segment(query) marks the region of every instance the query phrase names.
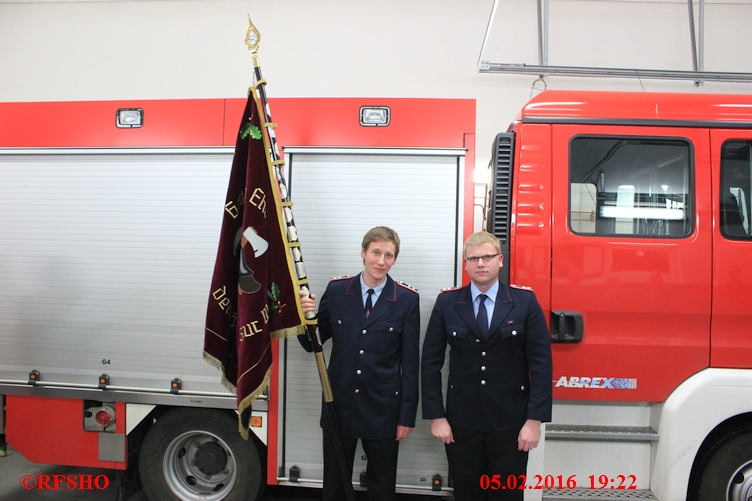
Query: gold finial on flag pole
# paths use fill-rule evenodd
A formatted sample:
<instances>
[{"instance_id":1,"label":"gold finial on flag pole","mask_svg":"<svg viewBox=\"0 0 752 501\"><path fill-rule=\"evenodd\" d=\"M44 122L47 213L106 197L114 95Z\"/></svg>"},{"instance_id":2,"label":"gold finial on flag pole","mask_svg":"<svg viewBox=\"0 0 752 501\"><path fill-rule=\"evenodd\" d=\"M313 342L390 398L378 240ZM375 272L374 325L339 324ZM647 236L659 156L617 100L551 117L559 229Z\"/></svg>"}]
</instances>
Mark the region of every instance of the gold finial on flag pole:
<instances>
[{"instance_id":1,"label":"gold finial on flag pole","mask_svg":"<svg viewBox=\"0 0 752 501\"><path fill-rule=\"evenodd\" d=\"M249 49L255 56L259 46L261 38L261 36L258 30L253 24L251 20L250 15L248 15L248 28L245 35L245 42Z\"/></svg>"}]
</instances>

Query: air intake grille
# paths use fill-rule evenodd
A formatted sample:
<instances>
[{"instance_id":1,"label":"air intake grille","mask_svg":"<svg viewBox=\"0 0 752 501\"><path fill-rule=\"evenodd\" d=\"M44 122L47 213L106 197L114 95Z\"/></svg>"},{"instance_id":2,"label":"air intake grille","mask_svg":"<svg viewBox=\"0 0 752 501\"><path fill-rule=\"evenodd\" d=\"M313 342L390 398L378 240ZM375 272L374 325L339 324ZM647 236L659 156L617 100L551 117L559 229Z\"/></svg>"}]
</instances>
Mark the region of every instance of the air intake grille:
<instances>
[{"instance_id":1,"label":"air intake grille","mask_svg":"<svg viewBox=\"0 0 752 501\"><path fill-rule=\"evenodd\" d=\"M489 205L487 217L487 230L497 236L502 243L507 243L508 239L511 208L511 191L513 167L514 133L499 133L494 142L492 176L489 197Z\"/></svg>"}]
</instances>

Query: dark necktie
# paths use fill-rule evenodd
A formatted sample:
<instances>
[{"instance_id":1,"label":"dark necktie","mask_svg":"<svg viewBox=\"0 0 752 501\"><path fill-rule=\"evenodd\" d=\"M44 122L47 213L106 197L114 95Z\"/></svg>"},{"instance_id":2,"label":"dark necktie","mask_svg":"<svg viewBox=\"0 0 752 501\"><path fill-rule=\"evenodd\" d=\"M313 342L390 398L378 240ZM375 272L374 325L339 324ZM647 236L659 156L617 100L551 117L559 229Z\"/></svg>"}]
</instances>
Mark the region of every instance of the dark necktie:
<instances>
[{"instance_id":1,"label":"dark necktie","mask_svg":"<svg viewBox=\"0 0 752 501\"><path fill-rule=\"evenodd\" d=\"M367 292L368 296L365 305L365 316L367 319L371 312L372 308L372 302L371 298L374 291L373 289L368 289Z\"/></svg>"},{"instance_id":2,"label":"dark necktie","mask_svg":"<svg viewBox=\"0 0 752 501\"><path fill-rule=\"evenodd\" d=\"M482 294L479 295L480 301L477 318L479 333L483 339L486 339L489 333L488 317L487 312L485 305L485 301L488 295Z\"/></svg>"}]
</instances>

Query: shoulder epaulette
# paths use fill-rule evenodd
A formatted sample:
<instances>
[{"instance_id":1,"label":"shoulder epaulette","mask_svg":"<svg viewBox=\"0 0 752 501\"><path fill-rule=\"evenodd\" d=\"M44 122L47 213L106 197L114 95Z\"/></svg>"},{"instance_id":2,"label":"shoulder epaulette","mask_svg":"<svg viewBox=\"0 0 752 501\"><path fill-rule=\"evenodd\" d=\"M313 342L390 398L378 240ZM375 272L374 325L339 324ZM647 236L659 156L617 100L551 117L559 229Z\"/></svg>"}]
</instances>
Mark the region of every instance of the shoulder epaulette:
<instances>
[{"instance_id":1,"label":"shoulder epaulette","mask_svg":"<svg viewBox=\"0 0 752 501\"><path fill-rule=\"evenodd\" d=\"M329 280L332 281L336 281L348 279L352 278L352 275L347 275L343 276L333 277Z\"/></svg>"},{"instance_id":2,"label":"shoulder epaulette","mask_svg":"<svg viewBox=\"0 0 752 501\"><path fill-rule=\"evenodd\" d=\"M462 288L462 286L456 286L452 287L446 288L440 290L441 293L453 291L458 290Z\"/></svg>"},{"instance_id":3,"label":"shoulder epaulette","mask_svg":"<svg viewBox=\"0 0 752 501\"><path fill-rule=\"evenodd\" d=\"M418 290L415 288L405 283L400 281L396 281L397 284L402 287L413 292L418 293Z\"/></svg>"},{"instance_id":4,"label":"shoulder epaulette","mask_svg":"<svg viewBox=\"0 0 752 501\"><path fill-rule=\"evenodd\" d=\"M533 288L528 286L519 285L513 284L509 284L509 286L516 289L523 290L533 291Z\"/></svg>"}]
</instances>

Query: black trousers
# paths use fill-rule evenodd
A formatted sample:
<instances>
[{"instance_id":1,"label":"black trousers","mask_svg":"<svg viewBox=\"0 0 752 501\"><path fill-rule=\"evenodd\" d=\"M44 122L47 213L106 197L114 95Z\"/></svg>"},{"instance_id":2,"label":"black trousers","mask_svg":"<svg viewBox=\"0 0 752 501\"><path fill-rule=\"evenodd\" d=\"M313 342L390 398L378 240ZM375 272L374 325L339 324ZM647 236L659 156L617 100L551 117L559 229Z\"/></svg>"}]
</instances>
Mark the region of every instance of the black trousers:
<instances>
[{"instance_id":1,"label":"black trousers","mask_svg":"<svg viewBox=\"0 0 752 501\"><path fill-rule=\"evenodd\" d=\"M524 496L524 490L508 488L514 485L521 486L524 480L519 477L526 474L528 453L517 450L518 430L488 433L473 431L452 427L454 443L445 445L454 491L455 501L482 501L489 500L522 501ZM487 475L489 482L482 482L482 475ZM491 482L495 475L499 483Z\"/></svg>"},{"instance_id":2,"label":"black trousers","mask_svg":"<svg viewBox=\"0 0 752 501\"><path fill-rule=\"evenodd\" d=\"M369 501L383 501L396 500L396 476L399 441L392 439L378 440L360 439L367 458L367 497ZM327 430L323 432L324 479L322 501L342 501L346 499L342 478L338 464L334 445L331 435ZM354 458L358 438L342 437L344 451L348 469L348 478L352 478Z\"/></svg>"}]
</instances>

